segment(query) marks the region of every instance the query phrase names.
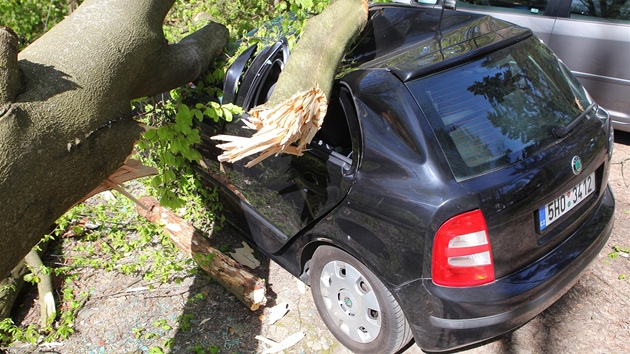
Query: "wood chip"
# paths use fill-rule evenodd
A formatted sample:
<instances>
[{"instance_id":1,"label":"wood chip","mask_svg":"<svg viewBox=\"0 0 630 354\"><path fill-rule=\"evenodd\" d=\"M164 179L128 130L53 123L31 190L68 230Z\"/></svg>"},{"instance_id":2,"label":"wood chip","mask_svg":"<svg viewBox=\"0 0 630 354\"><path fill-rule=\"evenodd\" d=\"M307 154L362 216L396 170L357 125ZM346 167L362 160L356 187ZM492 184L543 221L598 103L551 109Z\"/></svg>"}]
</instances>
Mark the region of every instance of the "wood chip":
<instances>
[{"instance_id":1,"label":"wood chip","mask_svg":"<svg viewBox=\"0 0 630 354\"><path fill-rule=\"evenodd\" d=\"M282 302L269 309L269 314L267 318L269 325L273 324L284 317L288 312L289 311L288 307L289 307L288 303L284 302Z\"/></svg>"},{"instance_id":2,"label":"wood chip","mask_svg":"<svg viewBox=\"0 0 630 354\"><path fill-rule=\"evenodd\" d=\"M246 242L242 242L243 247L237 249L233 252L230 253L233 258L242 265L249 267L251 269L255 269L260 266L260 262L255 257L253 253L254 251Z\"/></svg>"},{"instance_id":3,"label":"wood chip","mask_svg":"<svg viewBox=\"0 0 630 354\"><path fill-rule=\"evenodd\" d=\"M216 145L224 151L217 159L222 162L234 162L248 156L260 153L257 158L245 165L251 167L268 157L282 153L288 153L300 156L321 126L328 107L326 96L318 86L310 90L296 94L283 103L270 108L263 105L254 108L249 112L250 116L243 121L246 127L258 130L253 136L248 138L228 135L216 135L211 138L226 142Z\"/></svg>"},{"instance_id":4,"label":"wood chip","mask_svg":"<svg viewBox=\"0 0 630 354\"><path fill-rule=\"evenodd\" d=\"M276 353L282 351L291 347L296 344L305 337L305 332L299 331L287 337L279 343L261 336L259 335L255 337L257 339L271 346L266 349L261 353L266 354Z\"/></svg>"}]
</instances>

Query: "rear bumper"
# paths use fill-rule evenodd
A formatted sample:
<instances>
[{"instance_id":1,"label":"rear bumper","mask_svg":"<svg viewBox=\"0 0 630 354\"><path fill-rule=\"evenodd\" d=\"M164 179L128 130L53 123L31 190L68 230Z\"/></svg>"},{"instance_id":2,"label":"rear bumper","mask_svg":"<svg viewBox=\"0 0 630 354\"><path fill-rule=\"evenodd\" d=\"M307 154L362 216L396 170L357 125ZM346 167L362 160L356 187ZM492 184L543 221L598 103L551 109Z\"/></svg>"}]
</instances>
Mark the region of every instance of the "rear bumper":
<instances>
[{"instance_id":1,"label":"rear bumper","mask_svg":"<svg viewBox=\"0 0 630 354\"><path fill-rule=\"evenodd\" d=\"M437 286L429 279L423 279L412 282L395 290L411 326L417 344L425 351L447 351L480 344L523 325L552 304L574 285L588 266L597 256L606 243L612 231L615 202L611 189L608 187L592 217L570 237L543 258L519 271L485 286L466 288L449 288Z\"/></svg>"}]
</instances>

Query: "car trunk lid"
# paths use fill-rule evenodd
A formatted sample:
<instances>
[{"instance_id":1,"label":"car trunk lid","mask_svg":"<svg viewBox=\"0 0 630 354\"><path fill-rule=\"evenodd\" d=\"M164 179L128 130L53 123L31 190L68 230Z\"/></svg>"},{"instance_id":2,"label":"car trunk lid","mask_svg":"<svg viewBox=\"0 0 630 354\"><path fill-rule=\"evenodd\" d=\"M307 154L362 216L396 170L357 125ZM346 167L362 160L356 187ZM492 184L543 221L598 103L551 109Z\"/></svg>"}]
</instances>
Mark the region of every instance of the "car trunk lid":
<instances>
[{"instance_id":1,"label":"car trunk lid","mask_svg":"<svg viewBox=\"0 0 630 354\"><path fill-rule=\"evenodd\" d=\"M478 195L480 209L486 219L497 279L543 256L576 231L590 215L606 186L610 140L609 122L603 110L599 109L566 67L541 43L533 37L512 46L496 51L448 70L408 82L407 86L415 97L430 125L453 175L469 194Z\"/></svg>"}]
</instances>

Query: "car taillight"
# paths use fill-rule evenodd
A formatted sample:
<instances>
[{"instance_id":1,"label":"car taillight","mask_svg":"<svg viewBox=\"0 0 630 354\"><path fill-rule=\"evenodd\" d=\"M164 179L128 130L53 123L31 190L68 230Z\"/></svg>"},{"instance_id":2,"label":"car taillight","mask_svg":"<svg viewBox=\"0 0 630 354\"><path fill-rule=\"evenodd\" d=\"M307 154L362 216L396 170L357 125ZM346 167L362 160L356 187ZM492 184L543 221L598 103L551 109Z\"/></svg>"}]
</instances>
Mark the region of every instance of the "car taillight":
<instances>
[{"instance_id":1,"label":"car taillight","mask_svg":"<svg viewBox=\"0 0 630 354\"><path fill-rule=\"evenodd\" d=\"M434 241L432 259L432 279L435 284L444 286L461 287L481 285L494 281L494 268L490 242L489 241L485 219L480 210L474 210L456 216L448 220L438 229Z\"/></svg>"}]
</instances>

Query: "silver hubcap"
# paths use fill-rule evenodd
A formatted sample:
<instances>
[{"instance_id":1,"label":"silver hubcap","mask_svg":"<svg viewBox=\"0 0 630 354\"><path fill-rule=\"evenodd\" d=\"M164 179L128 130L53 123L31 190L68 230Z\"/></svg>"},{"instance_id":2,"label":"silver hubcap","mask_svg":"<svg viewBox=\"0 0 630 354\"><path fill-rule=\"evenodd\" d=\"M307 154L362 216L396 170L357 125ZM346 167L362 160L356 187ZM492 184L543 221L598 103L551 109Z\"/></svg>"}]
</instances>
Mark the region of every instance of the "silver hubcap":
<instances>
[{"instance_id":1,"label":"silver hubcap","mask_svg":"<svg viewBox=\"0 0 630 354\"><path fill-rule=\"evenodd\" d=\"M368 343L376 339L381 329L381 310L375 293L365 277L355 268L349 264L339 261L331 261L324 266L320 277L321 295L327 310L335 325L344 333L353 340L360 343Z\"/></svg>"}]
</instances>

